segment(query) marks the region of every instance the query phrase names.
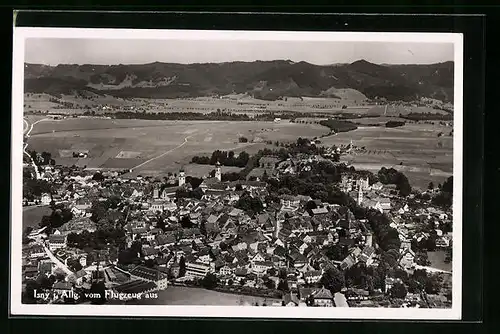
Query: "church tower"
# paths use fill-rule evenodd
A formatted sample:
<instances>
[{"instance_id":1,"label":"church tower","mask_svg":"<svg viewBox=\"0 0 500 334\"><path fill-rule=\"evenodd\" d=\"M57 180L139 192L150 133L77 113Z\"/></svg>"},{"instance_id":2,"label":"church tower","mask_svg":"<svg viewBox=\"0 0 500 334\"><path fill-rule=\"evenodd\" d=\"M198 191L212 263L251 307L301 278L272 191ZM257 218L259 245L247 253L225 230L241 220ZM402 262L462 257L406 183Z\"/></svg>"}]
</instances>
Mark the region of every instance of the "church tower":
<instances>
[{"instance_id":1,"label":"church tower","mask_svg":"<svg viewBox=\"0 0 500 334\"><path fill-rule=\"evenodd\" d=\"M357 204L360 205L362 204L363 200L363 192L362 187L358 187Z\"/></svg>"},{"instance_id":2,"label":"church tower","mask_svg":"<svg viewBox=\"0 0 500 334\"><path fill-rule=\"evenodd\" d=\"M159 197L159 189L157 185L155 185L153 191L153 197L154 199L158 199Z\"/></svg>"},{"instance_id":3,"label":"church tower","mask_svg":"<svg viewBox=\"0 0 500 334\"><path fill-rule=\"evenodd\" d=\"M182 167L179 173L179 178L178 182L179 186L183 186L185 183L185 173L183 168Z\"/></svg>"},{"instance_id":4,"label":"church tower","mask_svg":"<svg viewBox=\"0 0 500 334\"><path fill-rule=\"evenodd\" d=\"M216 164L215 175L215 177L220 183L221 179L221 174L222 176L221 170L221 166L218 160Z\"/></svg>"}]
</instances>

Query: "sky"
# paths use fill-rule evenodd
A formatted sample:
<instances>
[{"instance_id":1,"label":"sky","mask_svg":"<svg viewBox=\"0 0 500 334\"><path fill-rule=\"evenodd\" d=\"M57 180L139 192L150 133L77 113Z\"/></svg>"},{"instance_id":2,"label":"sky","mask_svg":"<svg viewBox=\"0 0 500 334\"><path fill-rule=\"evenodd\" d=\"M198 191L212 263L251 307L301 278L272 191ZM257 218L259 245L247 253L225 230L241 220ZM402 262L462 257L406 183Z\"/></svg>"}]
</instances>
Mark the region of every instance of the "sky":
<instances>
[{"instance_id":1,"label":"sky","mask_svg":"<svg viewBox=\"0 0 500 334\"><path fill-rule=\"evenodd\" d=\"M454 60L454 48L452 43L382 42L352 42L257 41L239 40L235 41L179 40L148 40L52 38L27 38L25 46L25 62L48 65L69 64L98 64L105 65L128 64L143 64L157 61L162 62L187 64L192 63L216 63L236 61L277 60L305 61L313 64L324 65L339 63L350 63L361 59L378 64L428 64Z\"/></svg>"}]
</instances>

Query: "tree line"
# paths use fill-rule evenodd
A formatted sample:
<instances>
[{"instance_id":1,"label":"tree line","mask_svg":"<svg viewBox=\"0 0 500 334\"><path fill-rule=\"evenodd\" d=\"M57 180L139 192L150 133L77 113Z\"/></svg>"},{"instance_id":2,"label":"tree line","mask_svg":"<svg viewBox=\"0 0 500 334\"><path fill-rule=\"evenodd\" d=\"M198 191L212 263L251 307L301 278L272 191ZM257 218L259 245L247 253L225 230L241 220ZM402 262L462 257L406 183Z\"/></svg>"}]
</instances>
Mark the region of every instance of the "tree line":
<instances>
[{"instance_id":1,"label":"tree line","mask_svg":"<svg viewBox=\"0 0 500 334\"><path fill-rule=\"evenodd\" d=\"M342 121L334 119L329 119L327 120L323 120L319 122L320 124L329 128L334 132L336 133L341 132L346 132L350 131L355 130L357 129L357 125L352 122L348 121Z\"/></svg>"},{"instance_id":2,"label":"tree line","mask_svg":"<svg viewBox=\"0 0 500 334\"><path fill-rule=\"evenodd\" d=\"M192 163L210 165L215 165L218 161L221 165L226 166L238 167L242 168L246 166L249 160L250 156L247 152L243 151L236 156L234 151L227 151L215 150L210 157L206 156L194 156L191 161Z\"/></svg>"},{"instance_id":3,"label":"tree line","mask_svg":"<svg viewBox=\"0 0 500 334\"><path fill-rule=\"evenodd\" d=\"M408 196L411 192L411 186L407 177L402 173L393 168L389 168L382 167L379 171L377 175L379 181L383 184L392 184L396 185L396 188L401 196Z\"/></svg>"}]
</instances>

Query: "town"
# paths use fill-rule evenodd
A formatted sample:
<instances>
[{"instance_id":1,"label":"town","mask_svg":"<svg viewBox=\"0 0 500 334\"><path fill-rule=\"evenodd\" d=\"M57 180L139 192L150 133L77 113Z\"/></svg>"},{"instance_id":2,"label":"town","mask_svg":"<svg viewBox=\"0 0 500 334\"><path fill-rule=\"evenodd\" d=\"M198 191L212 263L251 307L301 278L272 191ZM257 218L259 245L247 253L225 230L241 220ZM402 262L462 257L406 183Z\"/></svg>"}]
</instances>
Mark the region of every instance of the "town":
<instances>
[{"instance_id":1,"label":"town","mask_svg":"<svg viewBox=\"0 0 500 334\"><path fill-rule=\"evenodd\" d=\"M267 149L246 159L244 174L222 174L221 165L224 161L209 161L214 171L202 178L187 175L183 169L164 177L138 176L130 177L127 170L92 170L81 167L56 165L49 153L31 153L33 165L26 162L23 175L23 206L49 206L52 213L43 217L36 228L25 228L23 232L23 303L121 303L160 298L162 293L178 286L236 294L262 297L267 301L258 306L349 307L399 307L448 308L451 304L451 270L436 268L429 257L430 253L442 253L445 263L450 263L452 256L452 176L439 186L431 184L424 191L412 189L405 175L392 168L381 168L378 173L356 170L342 160L342 154L358 149L354 144L327 148L316 146L314 141L299 137L296 143L274 150ZM213 160L208 157L197 157L192 160ZM215 152L212 157L224 156Z\"/></svg>"}]
</instances>

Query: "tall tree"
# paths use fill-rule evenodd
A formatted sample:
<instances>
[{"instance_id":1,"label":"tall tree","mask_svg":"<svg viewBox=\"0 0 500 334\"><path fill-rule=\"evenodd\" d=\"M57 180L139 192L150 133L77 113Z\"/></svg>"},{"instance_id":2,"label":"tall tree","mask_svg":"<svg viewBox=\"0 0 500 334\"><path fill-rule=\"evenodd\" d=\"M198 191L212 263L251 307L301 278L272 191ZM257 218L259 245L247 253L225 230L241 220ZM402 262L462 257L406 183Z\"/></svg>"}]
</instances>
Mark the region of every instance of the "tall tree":
<instances>
[{"instance_id":1,"label":"tall tree","mask_svg":"<svg viewBox=\"0 0 500 334\"><path fill-rule=\"evenodd\" d=\"M186 272L186 267L185 260L184 256L182 256L179 261L179 277L184 277Z\"/></svg>"},{"instance_id":2,"label":"tall tree","mask_svg":"<svg viewBox=\"0 0 500 334\"><path fill-rule=\"evenodd\" d=\"M324 287L328 289L333 293L339 292L345 285L345 279L344 275L340 270L335 267L331 266L326 269L321 278L320 282Z\"/></svg>"}]
</instances>

